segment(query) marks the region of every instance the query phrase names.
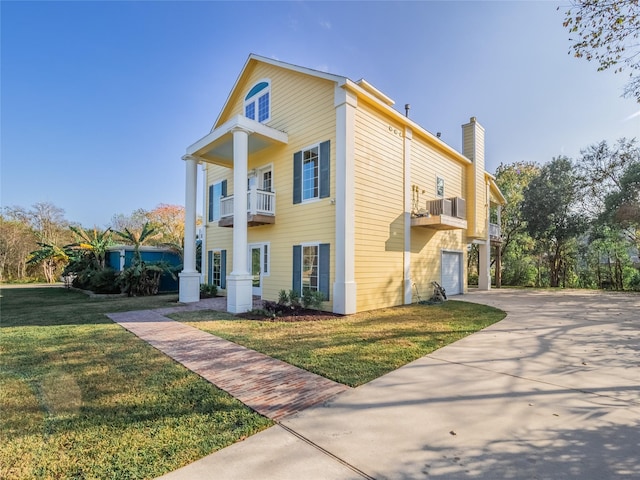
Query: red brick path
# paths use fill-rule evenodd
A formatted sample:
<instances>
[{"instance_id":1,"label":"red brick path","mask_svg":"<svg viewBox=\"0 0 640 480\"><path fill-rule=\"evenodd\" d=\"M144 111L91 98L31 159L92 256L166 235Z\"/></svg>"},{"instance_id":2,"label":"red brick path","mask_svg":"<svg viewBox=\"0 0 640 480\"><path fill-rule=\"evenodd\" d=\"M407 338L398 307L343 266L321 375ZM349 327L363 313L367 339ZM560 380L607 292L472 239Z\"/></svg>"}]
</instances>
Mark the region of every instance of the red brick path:
<instances>
[{"instance_id":1,"label":"red brick path","mask_svg":"<svg viewBox=\"0 0 640 480\"><path fill-rule=\"evenodd\" d=\"M320 376L189 326L169 319L161 314L195 308L176 307L172 309L138 311L108 314L109 318L148 343L241 401L259 413L274 420L278 420L324 401L350 388Z\"/></svg>"}]
</instances>

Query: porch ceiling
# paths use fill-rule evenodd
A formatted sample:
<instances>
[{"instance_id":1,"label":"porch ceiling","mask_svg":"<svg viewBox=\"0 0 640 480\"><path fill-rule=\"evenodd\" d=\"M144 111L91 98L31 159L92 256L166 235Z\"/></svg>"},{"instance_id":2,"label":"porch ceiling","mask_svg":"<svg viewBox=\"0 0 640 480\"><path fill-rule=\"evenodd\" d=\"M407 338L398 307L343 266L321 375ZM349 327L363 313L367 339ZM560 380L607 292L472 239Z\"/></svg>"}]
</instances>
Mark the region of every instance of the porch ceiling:
<instances>
[{"instance_id":1,"label":"porch ceiling","mask_svg":"<svg viewBox=\"0 0 640 480\"><path fill-rule=\"evenodd\" d=\"M233 168L233 130L240 129L248 132L248 151L249 155L273 145L288 143L288 135L284 132L274 129L254 120L248 118L238 114L216 129L187 148L187 155L192 155L198 157L206 162Z\"/></svg>"}]
</instances>

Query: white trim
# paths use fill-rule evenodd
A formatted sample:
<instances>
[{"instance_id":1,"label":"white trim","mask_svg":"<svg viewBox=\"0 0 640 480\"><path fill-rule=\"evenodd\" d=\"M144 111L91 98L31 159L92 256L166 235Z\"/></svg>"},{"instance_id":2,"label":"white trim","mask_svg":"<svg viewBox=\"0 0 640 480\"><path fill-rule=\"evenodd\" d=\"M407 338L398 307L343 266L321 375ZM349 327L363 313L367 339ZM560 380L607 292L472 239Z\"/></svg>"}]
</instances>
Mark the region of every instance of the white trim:
<instances>
[{"instance_id":1,"label":"white trim","mask_svg":"<svg viewBox=\"0 0 640 480\"><path fill-rule=\"evenodd\" d=\"M206 255L204 253L207 247L208 212L208 204L207 200L208 194L208 164L204 163L201 166L203 174L202 182L203 194L202 202L203 201L202 229L201 248L201 262L200 283L204 284L206 280L206 273L208 268Z\"/></svg>"},{"instance_id":2,"label":"white trim","mask_svg":"<svg viewBox=\"0 0 640 480\"><path fill-rule=\"evenodd\" d=\"M320 291L320 244L325 242L304 242L297 244L301 247L300 251L301 255L300 262L300 280L301 292L299 292L302 296L304 289L303 275L304 269L304 247L315 247L317 254L316 253L317 261L317 269L316 276L317 280L316 291Z\"/></svg>"},{"instance_id":3,"label":"white trim","mask_svg":"<svg viewBox=\"0 0 640 480\"><path fill-rule=\"evenodd\" d=\"M403 154L404 168L404 244L403 261L404 283L404 304L412 304L411 255L411 215L412 203L411 180L411 149L413 133L410 128L405 127L404 138L404 150Z\"/></svg>"},{"instance_id":4,"label":"white trim","mask_svg":"<svg viewBox=\"0 0 640 480\"><path fill-rule=\"evenodd\" d=\"M320 163L320 144L323 142L318 142L300 150L301 156L301 169L300 176L301 180L300 189L300 203L304 204L305 203L315 202L321 200L320 196L321 186ZM318 180L317 195L306 199L304 197L304 152L312 149L317 148L317 176Z\"/></svg>"},{"instance_id":5,"label":"white trim","mask_svg":"<svg viewBox=\"0 0 640 480\"><path fill-rule=\"evenodd\" d=\"M355 114L357 106L357 99L356 95L336 86L334 104L336 111L335 172L335 222L336 236L335 240L334 267L335 274L333 288L333 311L337 313L346 314L356 313L357 304L357 285L355 279L355 189Z\"/></svg>"},{"instance_id":6,"label":"white trim","mask_svg":"<svg viewBox=\"0 0 640 480\"><path fill-rule=\"evenodd\" d=\"M221 138L239 128L246 131L249 134L257 134L268 138L274 141L284 144L288 144L288 137L287 133L280 131L259 122L240 115L235 115L230 120L195 142L186 149L188 155L196 155L199 153L206 153L207 147Z\"/></svg>"},{"instance_id":7,"label":"white trim","mask_svg":"<svg viewBox=\"0 0 640 480\"><path fill-rule=\"evenodd\" d=\"M254 104L254 112L256 118L252 119L261 123L265 123L271 120L271 106L272 102L271 89L271 80L268 78L262 78L253 83L250 88L246 89L247 93L257 85L260 83L267 83L267 86L265 90L262 90L258 93L251 97L254 100L246 100L246 93L243 99L243 112L246 116L246 106L252 103ZM268 113L267 117L263 120L259 120L259 99L268 92L269 98Z\"/></svg>"}]
</instances>

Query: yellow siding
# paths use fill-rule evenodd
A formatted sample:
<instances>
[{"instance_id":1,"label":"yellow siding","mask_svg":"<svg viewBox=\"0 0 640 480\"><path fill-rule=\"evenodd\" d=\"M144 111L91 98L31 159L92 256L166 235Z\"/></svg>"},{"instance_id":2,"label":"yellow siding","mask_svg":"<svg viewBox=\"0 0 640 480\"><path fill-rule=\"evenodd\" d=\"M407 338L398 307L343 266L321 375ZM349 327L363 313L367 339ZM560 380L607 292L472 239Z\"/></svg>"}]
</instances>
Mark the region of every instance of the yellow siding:
<instances>
[{"instance_id":1,"label":"yellow siding","mask_svg":"<svg viewBox=\"0 0 640 480\"><path fill-rule=\"evenodd\" d=\"M355 145L355 222L355 277L357 284L357 311L384 307L403 303L403 278L404 227L403 213L404 195L403 138L389 129L403 130L401 126L360 103L356 112Z\"/></svg>"},{"instance_id":2,"label":"yellow siding","mask_svg":"<svg viewBox=\"0 0 640 480\"><path fill-rule=\"evenodd\" d=\"M276 224L248 228L248 243L270 243L270 275L263 278L262 297L268 300L276 300L281 289L292 289L293 245L305 243L331 243L330 286L333 285L335 268L333 257L335 250L335 207L330 200L335 197L335 129L334 86L332 82L264 64L260 64L247 70L245 76L238 83L238 91L230 97L229 103L218 123L222 124L234 115L243 114L244 98L248 90L260 79L267 78L271 80L271 119L266 125L288 133L289 145L271 147L249 156L248 169L258 168L269 164L273 164L273 189L276 194ZM293 156L296 151L330 139L331 177L330 197L302 204L293 205ZM216 237L228 248L227 275L232 271L232 229L209 225L207 232L207 247L216 244ZM233 170L210 167L208 185L218 180L221 173L228 176L228 194L233 194ZM332 309L331 298L324 308Z\"/></svg>"},{"instance_id":3,"label":"yellow siding","mask_svg":"<svg viewBox=\"0 0 640 480\"><path fill-rule=\"evenodd\" d=\"M411 185L417 187L417 191L412 195L412 207L418 209L426 207L426 202L438 198L436 194L436 177L445 178L445 197L465 197L465 177L467 173L467 167L454 159L448 158L446 154L427 145L422 139L414 137L411 147ZM413 227L411 231L411 258L410 277L415 286L412 290L413 301L418 301L416 294L416 287L423 301L432 295L433 289L431 285L432 280L441 283L441 256L443 250L466 251L466 244L463 230L438 231L431 229Z\"/></svg>"}]
</instances>

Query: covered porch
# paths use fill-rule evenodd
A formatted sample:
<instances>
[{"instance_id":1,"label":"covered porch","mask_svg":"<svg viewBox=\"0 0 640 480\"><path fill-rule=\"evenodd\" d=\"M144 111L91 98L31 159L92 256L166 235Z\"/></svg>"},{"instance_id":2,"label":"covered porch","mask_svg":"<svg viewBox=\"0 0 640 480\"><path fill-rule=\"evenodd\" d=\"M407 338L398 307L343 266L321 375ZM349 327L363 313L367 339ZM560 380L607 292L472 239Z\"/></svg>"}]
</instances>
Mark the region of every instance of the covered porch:
<instances>
[{"instance_id":1,"label":"covered porch","mask_svg":"<svg viewBox=\"0 0 640 480\"><path fill-rule=\"evenodd\" d=\"M240 115L236 115L187 148L186 154L182 158L185 162L186 172L184 262L184 269L179 275L179 301L186 303L197 302L199 298L200 284L200 274L196 268L196 213L198 176L197 165L201 163L210 163L224 166L233 169L234 199L224 206L228 209L225 219L231 218L233 233L232 271L227 278L227 311L234 313L242 313L252 309L252 276L248 268L248 253L247 230L252 207L258 211L257 191L250 191L247 184L249 156L274 145L283 145L289 143L287 134ZM275 215L275 201L272 197L273 203L264 203ZM252 204L251 194L256 195Z\"/></svg>"}]
</instances>

